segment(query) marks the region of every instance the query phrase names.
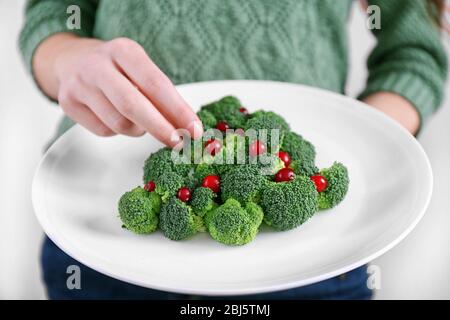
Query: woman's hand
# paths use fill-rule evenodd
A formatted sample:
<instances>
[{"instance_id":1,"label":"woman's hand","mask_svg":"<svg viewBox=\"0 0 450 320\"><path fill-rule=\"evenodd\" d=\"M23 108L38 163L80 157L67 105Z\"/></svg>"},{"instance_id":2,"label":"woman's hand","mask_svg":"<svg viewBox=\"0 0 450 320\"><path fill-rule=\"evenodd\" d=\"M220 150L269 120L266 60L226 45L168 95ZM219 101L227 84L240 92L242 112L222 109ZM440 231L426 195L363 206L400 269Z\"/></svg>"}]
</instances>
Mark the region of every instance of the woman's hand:
<instances>
[{"instance_id":1,"label":"woman's hand","mask_svg":"<svg viewBox=\"0 0 450 320\"><path fill-rule=\"evenodd\" d=\"M121 134L132 136L139 136L147 132L169 146L175 146L181 139L174 133L176 128L186 128L194 139L202 136L202 124L194 112L178 93L169 79L152 61L138 43L126 38L120 38L105 42L95 39L82 38L66 33L59 33L45 40L38 48L33 60L33 70L39 85L48 95L58 100L61 107L69 117L95 134L102 136Z\"/></svg>"},{"instance_id":2,"label":"woman's hand","mask_svg":"<svg viewBox=\"0 0 450 320\"><path fill-rule=\"evenodd\" d=\"M363 99L364 102L368 104L382 112L396 121L401 125L407 129L411 134L415 135L420 127L420 118L419 114L412 104L404 98L394 93L386 92L380 92L371 95Z\"/></svg>"}]
</instances>

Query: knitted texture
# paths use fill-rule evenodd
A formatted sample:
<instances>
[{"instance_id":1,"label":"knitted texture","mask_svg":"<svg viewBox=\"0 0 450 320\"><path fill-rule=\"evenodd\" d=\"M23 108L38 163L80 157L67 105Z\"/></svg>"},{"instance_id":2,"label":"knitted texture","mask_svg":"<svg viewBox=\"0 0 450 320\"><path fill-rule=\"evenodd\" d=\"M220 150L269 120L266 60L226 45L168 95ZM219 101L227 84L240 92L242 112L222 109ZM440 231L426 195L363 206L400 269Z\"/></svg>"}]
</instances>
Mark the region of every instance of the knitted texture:
<instances>
[{"instance_id":1,"label":"knitted texture","mask_svg":"<svg viewBox=\"0 0 450 320\"><path fill-rule=\"evenodd\" d=\"M20 45L26 64L30 66L35 47L47 37L57 32L75 32L82 36L92 36L106 40L118 37L128 37L140 43L159 67L177 84L190 82L223 79L257 79L274 80L305 84L344 93L347 70L346 24L351 4L351 0L197 0L135 0L131 1L115 0L33 0L27 6L25 24L20 37ZM381 29L373 32L378 41L368 61L369 75L366 90L361 94L361 98L378 91L388 91L398 93L410 101L418 110L423 120L432 113L441 102L443 84L447 72L446 56L440 42L438 29L430 22L424 0L373 0L368 3L378 5L381 10ZM68 4L78 4L81 10L81 30L67 30L66 20L69 15L66 11Z\"/></svg>"}]
</instances>

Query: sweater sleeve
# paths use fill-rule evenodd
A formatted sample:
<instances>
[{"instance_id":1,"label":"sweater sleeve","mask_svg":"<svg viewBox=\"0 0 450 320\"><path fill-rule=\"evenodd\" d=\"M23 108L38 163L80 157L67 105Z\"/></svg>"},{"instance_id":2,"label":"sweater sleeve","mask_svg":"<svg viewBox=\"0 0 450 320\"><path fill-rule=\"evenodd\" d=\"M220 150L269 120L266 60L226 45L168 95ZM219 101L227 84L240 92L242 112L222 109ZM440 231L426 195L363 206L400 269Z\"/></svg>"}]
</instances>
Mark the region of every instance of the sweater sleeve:
<instances>
[{"instance_id":1,"label":"sweater sleeve","mask_svg":"<svg viewBox=\"0 0 450 320\"><path fill-rule=\"evenodd\" d=\"M19 47L28 70L32 73L32 60L34 52L41 42L51 35L61 32L70 32L81 36L88 37L92 35L95 18L95 14L97 6L97 0L28 0L25 9L25 21L19 37ZM79 7L80 17L80 28L68 29L67 22L73 12L67 10L72 5Z\"/></svg>"},{"instance_id":2,"label":"sweater sleeve","mask_svg":"<svg viewBox=\"0 0 450 320\"><path fill-rule=\"evenodd\" d=\"M374 29L373 33L376 38L377 43L370 55L367 62L369 73L366 88L359 97L361 99L373 93L384 91L396 93L408 100L418 111L421 118L421 123L436 110L442 101L444 83L447 75L447 57L441 42L439 30L430 17L425 0L369 0L369 5L377 5L380 9L381 29Z\"/></svg>"}]
</instances>

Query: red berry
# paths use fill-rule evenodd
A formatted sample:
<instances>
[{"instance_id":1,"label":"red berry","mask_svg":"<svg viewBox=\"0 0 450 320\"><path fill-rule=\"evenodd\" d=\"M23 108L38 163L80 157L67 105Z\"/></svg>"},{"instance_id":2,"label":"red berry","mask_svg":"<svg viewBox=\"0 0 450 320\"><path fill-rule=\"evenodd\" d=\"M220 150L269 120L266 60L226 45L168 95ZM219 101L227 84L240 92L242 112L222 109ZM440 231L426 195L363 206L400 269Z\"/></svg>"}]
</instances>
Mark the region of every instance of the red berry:
<instances>
[{"instance_id":1,"label":"red berry","mask_svg":"<svg viewBox=\"0 0 450 320\"><path fill-rule=\"evenodd\" d=\"M202 186L210 189L214 192L217 193L220 191L220 180L219 176L215 175L208 175L203 179Z\"/></svg>"},{"instance_id":2,"label":"red berry","mask_svg":"<svg viewBox=\"0 0 450 320\"><path fill-rule=\"evenodd\" d=\"M184 202L188 202L191 198L191 193L190 189L186 187L183 187L179 189L177 193L177 197L182 201Z\"/></svg>"},{"instance_id":3,"label":"red berry","mask_svg":"<svg viewBox=\"0 0 450 320\"><path fill-rule=\"evenodd\" d=\"M278 156L280 159L285 165L285 167L288 167L290 165L291 161L290 155L288 153L283 151L279 151L278 154Z\"/></svg>"},{"instance_id":4,"label":"red berry","mask_svg":"<svg viewBox=\"0 0 450 320\"><path fill-rule=\"evenodd\" d=\"M238 109L240 110L239 111L245 115L248 115L248 110L246 108L242 107Z\"/></svg>"},{"instance_id":5,"label":"red berry","mask_svg":"<svg viewBox=\"0 0 450 320\"><path fill-rule=\"evenodd\" d=\"M265 153L266 149L266 148L265 144L258 140L256 140L250 144L249 149L249 154L252 156L256 156Z\"/></svg>"},{"instance_id":6,"label":"red berry","mask_svg":"<svg viewBox=\"0 0 450 320\"><path fill-rule=\"evenodd\" d=\"M314 175L309 178L314 182L316 189L319 193L323 191L327 188L328 183L326 179L321 175Z\"/></svg>"},{"instance_id":7,"label":"red berry","mask_svg":"<svg viewBox=\"0 0 450 320\"><path fill-rule=\"evenodd\" d=\"M156 186L155 182L153 181L149 181L145 184L144 189L148 192L153 192L155 190Z\"/></svg>"},{"instance_id":8,"label":"red berry","mask_svg":"<svg viewBox=\"0 0 450 320\"><path fill-rule=\"evenodd\" d=\"M222 145L220 141L213 138L212 138L205 143L205 148L209 154L213 156L218 152L219 152L222 147Z\"/></svg>"},{"instance_id":9,"label":"red berry","mask_svg":"<svg viewBox=\"0 0 450 320\"><path fill-rule=\"evenodd\" d=\"M285 182L293 180L295 178L295 174L293 170L290 168L282 168L276 173L275 177L275 181L278 182Z\"/></svg>"},{"instance_id":10,"label":"red berry","mask_svg":"<svg viewBox=\"0 0 450 320\"><path fill-rule=\"evenodd\" d=\"M221 130L219 131L225 132L228 128L229 130L229 125L224 121L219 121L216 125L216 129Z\"/></svg>"}]
</instances>

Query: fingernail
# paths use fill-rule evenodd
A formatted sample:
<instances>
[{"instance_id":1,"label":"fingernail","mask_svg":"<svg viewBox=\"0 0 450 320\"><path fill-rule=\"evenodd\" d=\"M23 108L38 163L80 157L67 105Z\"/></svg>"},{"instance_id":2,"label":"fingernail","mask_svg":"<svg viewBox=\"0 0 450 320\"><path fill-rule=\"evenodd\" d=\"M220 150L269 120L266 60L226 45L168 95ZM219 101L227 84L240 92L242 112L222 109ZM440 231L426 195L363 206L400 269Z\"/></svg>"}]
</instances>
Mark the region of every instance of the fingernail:
<instances>
[{"instance_id":1,"label":"fingernail","mask_svg":"<svg viewBox=\"0 0 450 320\"><path fill-rule=\"evenodd\" d=\"M203 126L201 122L199 121L194 120L189 124L187 128L191 134L191 137L195 140L199 139L202 137L203 133Z\"/></svg>"},{"instance_id":2,"label":"fingernail","mask_svg":"<svg viewBox=\"0 0 450 320\"><path fill-rule=\"evenodd\" d=\"M174 130L171 135L170 140L172 144L172 146L176 147L176 146L180 144L181 141L182 143L182 139L177 131L178 130Z\"/></svg>"}]
</instances>

